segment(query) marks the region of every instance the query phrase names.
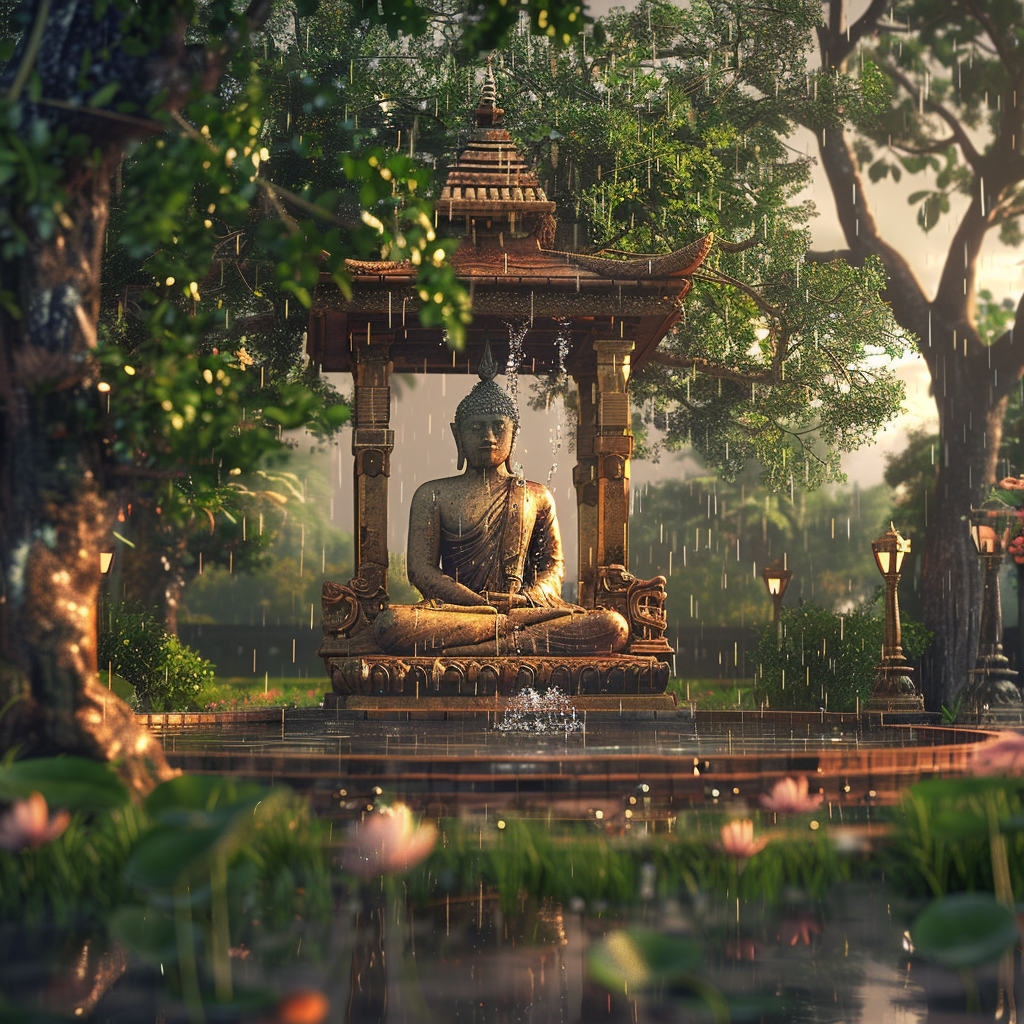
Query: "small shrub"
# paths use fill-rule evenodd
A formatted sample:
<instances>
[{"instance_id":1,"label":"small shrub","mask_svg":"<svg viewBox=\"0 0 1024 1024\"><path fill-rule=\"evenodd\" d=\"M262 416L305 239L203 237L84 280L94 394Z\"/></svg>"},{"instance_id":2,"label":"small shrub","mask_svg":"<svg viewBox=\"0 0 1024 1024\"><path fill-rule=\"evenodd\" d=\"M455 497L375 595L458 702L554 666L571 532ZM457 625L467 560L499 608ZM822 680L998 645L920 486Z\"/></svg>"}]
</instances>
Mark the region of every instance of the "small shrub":
<instances>
[{"instance_id":1,"label":"small shrub","mask_svg":"<svg viewBox=\"0 0 1024 1024\"><path fill-rule=\"evenodd\" d=\"M107 628L100 636L98 656L101 668L109 666L135 689L135 707L145 711L178 711L197 710L204 685L213 681L214 666L175 636L166 632L153 614L137 607L118 605L110 609Z\"/></svg>"},{"instance_id":2,"label":"small shrub","mask_svg":"<svg viewBox=\"0 0 1024 1024\"><path fill-rule=\"evenodd\" d=\"M878 600L862 605L843 615L810 603L783 610L782 619L785 634L780 648L777 643L776 624L770 623L763 629L753 659L759 666L754 688L756 701L776 709L815 710L824 707L831 711L855 711L859 695L862 706L870 698L884 638L884 621ZM905 618L901 620L903 653L911 663L919 658L930 640L930 633L919 623Z\"/></svg>"}]
</instances>

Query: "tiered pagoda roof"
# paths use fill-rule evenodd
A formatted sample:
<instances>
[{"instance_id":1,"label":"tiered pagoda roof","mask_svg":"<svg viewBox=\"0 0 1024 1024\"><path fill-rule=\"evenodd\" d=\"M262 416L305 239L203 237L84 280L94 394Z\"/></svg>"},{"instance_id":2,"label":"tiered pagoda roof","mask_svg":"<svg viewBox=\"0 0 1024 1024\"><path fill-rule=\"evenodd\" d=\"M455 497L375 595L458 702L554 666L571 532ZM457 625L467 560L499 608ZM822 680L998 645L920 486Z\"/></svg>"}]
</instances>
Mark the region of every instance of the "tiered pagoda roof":
<instances>
[{"instance_id":1,"label":"tiered pagoda roof","mask_svg":"<svg viewBox=\"0 0 1024 1024\"><path fill-rule=\"evenodd\" d=\"M525 360L538 371L553 368L557 352L556 337L569 330L574 349L588 337L632 337L635 343L633 366L642 365L681 314L681 304L714 239L709 234L672 253L621 258L555 250L555 207L504 126L503 111L498 105L490 65L475 113L476 126L469 142L450 169L436 206L439 233L462 239L449 261L470 292L474 319L467 332L467 352L454 358L439 329L420 326L415 288L416 268L409 262L346 260L352 280L352 297L348 300L326 276L316 290L309 337L310 356L326 370L348 370L352 335L363 337L368 327L397 331L391 352L396 372L452 372L452 366L475 365L488 338L498 355L508 334L504 322L528 318L532 325L524 342Z\"/></svg>"}]
</instances>

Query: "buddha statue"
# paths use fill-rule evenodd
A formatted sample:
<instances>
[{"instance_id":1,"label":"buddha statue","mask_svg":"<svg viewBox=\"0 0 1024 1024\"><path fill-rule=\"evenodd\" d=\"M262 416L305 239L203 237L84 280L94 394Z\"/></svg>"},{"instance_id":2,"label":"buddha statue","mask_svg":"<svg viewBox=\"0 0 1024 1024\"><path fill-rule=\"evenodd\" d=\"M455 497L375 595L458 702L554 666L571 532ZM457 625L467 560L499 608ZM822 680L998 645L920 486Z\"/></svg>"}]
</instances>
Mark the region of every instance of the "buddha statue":
<instances>
[{"instance_id":1,"label":"buddha statue","mask_svg":"<svg viewBox=\"0 0 1024 1024\"><path fill-rule=\"evenodd\" d=\"M520 419L515 403L494 381L497 368L487 348L479 370L480 380L458 406L452 426L461 475L426 482L417 489L411 502L407 562L409 579L425 598L419 605L391 605L374 620L373 636L381 651L394 654L463 656L500 655L584 655L617 653L627 645L630 629L622 615L612 609L584 609L562 601L563 553L553 497L544 485L526 480L512 471L511 459Z\"/></svg>"}]
</instances>

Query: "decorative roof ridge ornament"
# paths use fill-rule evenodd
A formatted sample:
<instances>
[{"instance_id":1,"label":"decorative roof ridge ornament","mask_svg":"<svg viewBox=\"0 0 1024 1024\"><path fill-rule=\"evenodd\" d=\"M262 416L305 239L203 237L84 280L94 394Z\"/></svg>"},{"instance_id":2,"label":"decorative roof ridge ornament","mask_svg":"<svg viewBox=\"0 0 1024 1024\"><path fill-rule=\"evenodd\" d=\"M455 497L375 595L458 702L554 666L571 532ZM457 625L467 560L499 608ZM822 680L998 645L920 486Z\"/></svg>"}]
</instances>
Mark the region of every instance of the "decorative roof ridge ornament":
<instances>
[{"instance_id":1,"label":"decorative roof ridge ornament","mask_svg":"<svg viewBox=\"0 0 1024 1024\"><path fill-rule=\"evenodd\" d=\"M567 262L593 272L602 277L623 278L640 280L653 277L685 277L691 275L704 261L714 242L714 235L710 233L671 253L622 260L609 257L541 248L542 252L548 255L564 257Z\"/></svg>"},{"instance_id":2,"label":"decorative roof ridge ornament","mask_svg":"<svg viewBox=\"0 0 1024 1024\"><path fill-rule=\"evenodd\" d=\"M476 126L483 129L502 125L503 121L504 110L497 105L497 97L496 82L493 71L492 58L488 55L484 82L475 112Z\"/></svg>"}]
</instances>

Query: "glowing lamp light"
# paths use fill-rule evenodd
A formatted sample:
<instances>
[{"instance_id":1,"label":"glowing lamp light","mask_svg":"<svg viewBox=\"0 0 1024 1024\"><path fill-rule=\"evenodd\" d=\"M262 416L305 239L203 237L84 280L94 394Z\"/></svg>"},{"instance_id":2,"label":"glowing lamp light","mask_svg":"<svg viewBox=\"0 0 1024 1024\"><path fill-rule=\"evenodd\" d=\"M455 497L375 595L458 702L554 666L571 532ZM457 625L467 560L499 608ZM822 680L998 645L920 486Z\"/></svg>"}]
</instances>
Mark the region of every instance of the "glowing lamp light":
<instances>
[{"instance_id":1,"label":"glowing lamp light","mask_svg":"<svg viewBox=\"0 0 1024 1024\"><path fill-rule=\"evenodd\" d=\"M781 598L784 594L792 577L792 572L777 563L771 566L765 567L762 573L763 580L770 596Z\"/></svg>"},{"instance_id":2,"label":"glowing lamp light","mask_svg":"<svg viewBox=\"0 0 1024 1024\"><path fill-rule=\"evenodd\" d=\"M975 522L970 525L971 538L979 555L1001 555L1005 549L1011 532L1008 526L1001 535L991 526L985 523Z\"/></svg>"},{"instance_id":3,"label":"glowing lamp light","mask_svg":"<svg viewBox=\"0 0 1024 1024\"><path fill-rule=\"evenodd\" d=\"M110 569L114 555L113 551L106 551L100 553L99 557L100 561L100 568L101 574L106 575Z\"/></svg>"},{"instance_id":4,"label":"glowing lamp light","mask_svg":"<svg viewBox=\"0 0 1024 1024\"><path fill-rule=\"evenodd\" d=\"M884 578L899 575L905 555L911 551L911 540L903 538L891 522L890 529L883 536L872 542L872 548L875 560L880 572Z\"/></svg>"}]
</instances>

